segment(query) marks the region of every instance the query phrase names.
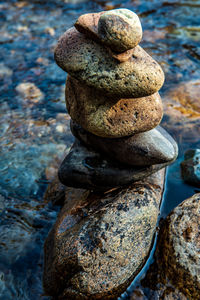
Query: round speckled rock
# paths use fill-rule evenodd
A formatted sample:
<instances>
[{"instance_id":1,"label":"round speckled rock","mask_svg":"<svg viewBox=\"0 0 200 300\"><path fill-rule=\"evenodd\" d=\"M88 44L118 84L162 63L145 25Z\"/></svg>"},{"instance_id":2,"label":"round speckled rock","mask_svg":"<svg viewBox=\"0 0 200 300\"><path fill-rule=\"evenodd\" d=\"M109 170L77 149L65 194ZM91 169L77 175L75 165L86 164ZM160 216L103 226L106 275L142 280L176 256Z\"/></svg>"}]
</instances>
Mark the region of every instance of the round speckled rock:
<instances>
[{"instance_id":1,"label":"round speckled rock","mask_svg":"<svg viewBox=\"0 0 200 300\"><path fill-rule=\"evenodd\" d=\"M165 163L161 164L157 164L149 166L127 166L109 158L90 147L87 147L80 142L81 141L76 140L71 149L69 153L65 158L61 164L58 173L59 179L61 183L67 186L78 188L82 188L94 190L98 190L105 191L113 188L130 184L141 179L145 178L151 174L154 173L172 163L172 161Z\"/></svg>"},{"instance_id":2,"label":"round speckled rock","mask_svg":"<svg viewBox=\"0 0 200 300\"><path fill-rule=\"evenodd\" d=\"M65 300L69 299L84 300L92 300L99 299L103 300L116 299L128 286L141 269L148 257L155 231L164 182L164 171L160 171L142 181L136 183L123 189L116 190L105 193L93 193L87 190L73 189L66 191L65 204L61 211L55 224L47 237L44 248L45 250L45 255L43 283L46 295L54 296L53 299Z\"/></svg>"},{"instance_id":3,"label":"round speckled rock","mask_svg":"<svg viewBox=\"0 0 200 300\"><path fill-rule=\"evenodd\" d=\"M132 134L147 131L157 126L161 122L163 111L161 98L158 93L147 97L132 99L122 99L107 97L103 95L94 89L87 86L73 78L69 77L66 84L66 103L68 111L72 119L86 130L98 136L110 138L115 138L132 135Z\"/></svg>"},{"instance_id":4,"label":"round speckled rock","mask_svg":"<svg viewBox=\"0 0 200 300\"><path fill-rule=\"evenodd\" d=\"M135 47L131 58L124 62L120 63L110 55L105 47L88 38L83 34L79 32L74 28L70 28L59 40L55 52L55 59L58 65L72 76L86 84L99 90L104 94L114 95L120 98L133 98L142 97L154 94L162 87L164 80L164 74L158 63L154 60L139 46Z\"/></svg>"},{"instance_id":5,"label":"round speckled rock","mask_svg":"<svg viewBox=\"0 0 200 300\"><path fill-rule=\"evenodd\" d=\"M83 142L87 145L92 147L98 151L106 154L107 156L120 162L128 165L137 166L135 165L141 166L157 164L172 161L177 157L178 153L178 148L176 143L173 139L163 128L159 126L149 131L122 138L112 139L99 137L85 130L79 125L71 121L71 130L74 136Z\"/></svg>"},{"instance_id":6,"label":"round speckled rock","mask_svg":"<svg viewBox=\"0 0 200 300\"><path fill-rule=\"evenodd\" d=\"M142 29L140 21L137 15L133 12L127 9L117 9L108 11L101 15L98 24L98 33L103 43L110 47L113 51L118 52L123 52L130 49L135 47L141 41L142 37Z\"/></svg>"},{"instance_id":7,"label":"round speckled rock","mask_svg":"<svg viewBox=\"0 0 200 300\"><path fill-rule=\"evenodd\" d=\"M158 246L159 252L159 263L162 269L162 275L173 283L174 286L176 287L186 295L188 299L199 299L200 291L200 192L187 199L175 208L167 218L164 224L161 232Z\"/></svg>"}]
</instances>

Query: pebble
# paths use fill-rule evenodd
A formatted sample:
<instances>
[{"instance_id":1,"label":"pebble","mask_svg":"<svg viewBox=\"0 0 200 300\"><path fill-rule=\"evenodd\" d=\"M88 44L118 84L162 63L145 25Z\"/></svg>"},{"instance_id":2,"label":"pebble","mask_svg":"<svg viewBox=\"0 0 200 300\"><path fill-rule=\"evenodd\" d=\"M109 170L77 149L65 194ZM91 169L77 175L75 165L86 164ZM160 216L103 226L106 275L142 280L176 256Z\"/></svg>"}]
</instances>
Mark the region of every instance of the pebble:
<instances>
[{"instance_id":1,"label":"pebble","mask_svg":"<svg viewBox=\"0 0 200 300\"><path fill-rule=\"evenodd\" d=\"M138 45L142 38L142 29L140 21L137 15L133 12L127 9L117 9L111 10L106 12L101 15L98 24L98 33L102 41L115 52L123 52L133 48Z\"/></svg>"}]
</instances>

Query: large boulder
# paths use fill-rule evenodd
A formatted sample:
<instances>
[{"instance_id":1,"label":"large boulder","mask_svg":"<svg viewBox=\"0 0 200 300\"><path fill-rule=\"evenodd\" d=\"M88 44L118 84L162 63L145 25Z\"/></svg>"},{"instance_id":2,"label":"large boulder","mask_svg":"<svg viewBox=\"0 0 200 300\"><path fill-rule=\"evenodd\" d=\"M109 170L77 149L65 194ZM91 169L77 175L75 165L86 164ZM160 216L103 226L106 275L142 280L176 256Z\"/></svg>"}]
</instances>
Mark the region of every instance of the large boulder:
<instances>
[{"instance_id":1,"label":"large boulder","mask_svg":"<svg viewBox=\"0 0 200 300\"><path fill-rule=\"evenodd\" d=\"M164 169L154 174L123 189L117 189L109 191L105 193L94 193L88 190L70 189L70 193L66 193L65 204L61 211L55 224L48 236L45 243L45 255L44 276L43 280L45 292L48 295L53 296L60 300L73 299L116 299L127 287L142 268L148 256L152 243L153 237L155 232L160 203L162 196L164 177Z\"/></svg>"}]
</instances>

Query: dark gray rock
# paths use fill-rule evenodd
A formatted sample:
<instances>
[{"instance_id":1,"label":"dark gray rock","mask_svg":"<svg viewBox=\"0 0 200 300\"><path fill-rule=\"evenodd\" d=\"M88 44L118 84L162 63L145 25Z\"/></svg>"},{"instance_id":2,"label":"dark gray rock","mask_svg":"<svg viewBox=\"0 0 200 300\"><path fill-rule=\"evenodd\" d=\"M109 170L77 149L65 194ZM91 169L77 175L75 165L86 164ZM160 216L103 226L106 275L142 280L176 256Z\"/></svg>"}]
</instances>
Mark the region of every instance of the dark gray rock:
<instances>
[{"instance_id":1,"label":"dark gray rock","mask_svg":"<svg viewBox=\"0 0 200 300\"><path fill-rule=\"evenodd\" d=\"M144 265L150 251L154 234L156 229L156 225L163 188L164 178L164 169L143 180L123 189L118 189L105 193L93 193L87 190L71 189L70 195L66 194L64 207L63 207L53 228L50 232L46 240L44 248L45 252L45 258L43 284L46 294L60 300L72 299L81 300L85 299L89 300L100 299L104 300L115 299L125 290Z\"/></svg>"},{"instance_id":2,"label":"dark gray rock","mask_svg":"<svg viewBox=\"0 0 200 300\"><path fill-rule=\"evenodd\" d=\"M141 166L150 165L169 162L174 160L178 154L178 148L176 143L172 137L161 127L159 126L149 131L137 134L127 137L113 139L109 138L102 138L95 135L85 130L79 125L75 123L71 120L71 130L74 136L80 140L86 145L91 147L122 163L134 166Z\"/></svg>"},{"instance_id":3,"label":"dark gray rock","mask_svg":"<svg viewBox=\"0 0 200 300\"><path fill-rule=\"evenodd\" d=\"M116 187L127 185L132 183L132 182L140 180L161 169L167 166L170 162L148 166L142 167L138 166L132 167L128 167L127 165L119 164L119 162L109 159L105 156L96 151L90 147L85 146L77 140L76 140L69 153L64 160L59 168L58 175L61 182L63 185L79 188L84 188L98 190L107 190Z\"/></svg>"},{"instance_id":4,"label":"dark gray rock","mask_svg":"<svg viewBox=\"0 0 200 300\"><path fill-rule=\"evenodd\" d=\"M187 151L186 152L184 156L184 160L181 164L181 174L184 181L192 185L200 187L200 149L197 149L193 150L191 149Z\"/></svg>"}]
</instances>

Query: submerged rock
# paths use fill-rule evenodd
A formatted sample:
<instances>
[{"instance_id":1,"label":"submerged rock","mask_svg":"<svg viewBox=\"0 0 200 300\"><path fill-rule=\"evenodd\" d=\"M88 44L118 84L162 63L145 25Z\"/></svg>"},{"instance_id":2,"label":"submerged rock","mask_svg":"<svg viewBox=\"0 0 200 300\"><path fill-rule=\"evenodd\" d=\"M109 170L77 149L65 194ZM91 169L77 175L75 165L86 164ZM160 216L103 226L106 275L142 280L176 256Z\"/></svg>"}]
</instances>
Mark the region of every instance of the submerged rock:
<instances>
[{"instance_id":1,"label":"submerged rock","mask_svg":"<svg viewBox=\"0 0 200 300\"><path fill-rule=\"evenodd\" d=\"M186 152L184 156L184 160L181 164L181 174L184 181L195 186L196 186L200 187L200 149L197 149L193 150L191 149L187 151Z\"/></svg>"},{"instance_id":2,"label":"submerged rock","mask_svg":"<svg viewBox=\"0 0 200 300\"><path fill-rule=\"evenodd\" d=\"M78 188L94 189L99 190L105 190L130 184L135 181L140 180L161 169L167 166L170 162L148 166L140 166L130 167L126 165L120 164L116 161L109 159L105 156L91 148L85 146L77 140L76 140L69 153L65 158L62 163L59 169L58 175L60 180L64 185Z\"/></svg>"},{"instance_id":3,"label":"submerged rock","mask_svg":"<svg viewBox=\"0 0 200 300\"><path fill-rule=\"evenodd\" d=\"M164 80L164 74L158 63L142 49L139 45L135 47L132 57L128 61L121 63L112 58L105 47L88 38L83 34L79 32L74 28L69 28L61 37L58 42L55 52L55 59L58 65L72 76L86 84L101 91L105 94L116 95L120 98L133 98L149 96L157 92L162 87Z\"/></svg>"},{"instance_id":4,"label":"submerged rock","mask_svg":"<svg viewBox=\"0 0 200 300\"><path fill-rule=\"evenodd\" d=\"M163 115L162 101L158 93L156 93L148 97L124 99L120 99L117 97L108 97L94 89L87 86L72 77L68 77L66 84L66 103L68 111L72 119L88 131L98 136L110 138L117 138L131 135L135 133L143 132L151 129L159 125Z\"/></svg>"},{"instance_id":5,"label":"submerged rock","mask_svg":"<svg viewBox=\"0 0 200 300\"><path fill-rule=\"evenodd\" d=\"M104 138L99 137L85 130L79 125L71 121L71 130L74 136L80 140L86 145L90 146L99 151L106 154L107 156L120 162L126 164L134 166L142 166L163 163L174 160L178 154L178 148L176 143L173 139L163 128L159 126L149 131L137 134L127 137L114 139Z\"/></svg>"},{"instance_id":6,"label":"submerged rock","mask_svg":"<svg viewBox=\"0 0 200 300\"><path fill-rule=\"evenodd\" d=\"M46 295L55 296L58 300L75 299L79 300L84 299L116 299L127 287L143 266L148 256L152 243L152 239L155 232L160 203L162 194L164 179L164 169L143 180L122 189L116 189L103 194L97 193L90 192L92 191L72 189L70 196L66 193L65 204L61 211L56 223L46 239L45 246L45 261L43 282Z\"/></svg>"}]
</instances>

